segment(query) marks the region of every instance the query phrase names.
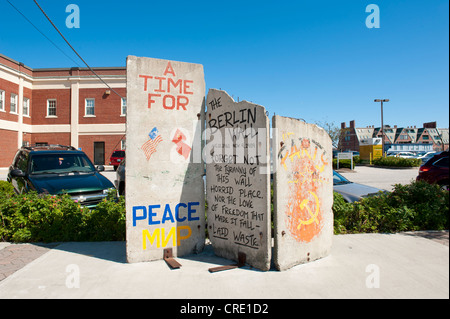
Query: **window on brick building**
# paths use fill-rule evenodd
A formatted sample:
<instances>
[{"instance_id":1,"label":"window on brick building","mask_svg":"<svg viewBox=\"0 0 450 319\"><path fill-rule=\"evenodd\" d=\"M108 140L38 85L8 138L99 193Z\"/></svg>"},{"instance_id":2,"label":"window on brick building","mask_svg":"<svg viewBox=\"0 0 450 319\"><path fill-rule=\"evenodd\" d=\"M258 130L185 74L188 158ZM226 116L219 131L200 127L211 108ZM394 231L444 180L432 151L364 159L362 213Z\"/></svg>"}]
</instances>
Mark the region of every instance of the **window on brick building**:
<instances>
[{"instance_id":1,"label":"window on brick building","mask_svg":"<svg viewBox=\"0 0 450 319\"><path fill-rule=\"evenodd\" d=\"M51 99L47 100L47 116L50 117L56 117L57 115L57 100L55 99Z\"/></svg>"},{"instance_id":2,"label":"window on brick building","mask_svg":"<svg viewBox=\"0 0 450 319\"><path fill-rule=\"evenodd\" d=\"M0 111L5 111L5 91L1 90L0 91Z\"/></svg>"},{"instance_id":3,"label":"window on brick building","mask_svg":"<svg viewBox=\"0 0 450 319\"><path fill-rule=\"evenodd\" d=\"M121 101L121 115L124 116L126 115L127 109L127 100L126 98L122 98Z\"/></svg>"},{"instance_id":4,"label":"window on brick building","mask_svg":"<svg viewBox=\"0 0 450 319\"><path fill-rule=\"evenodd\" d=\"M23 115L26 116L30 116L30 99L26 98L24 98L23 101Z\"/></svg>"},{"instance_id":5,"label":"window on brick building","mask_svg":"<svg viewBox=\"0 0 450 319\"><path fill-rule=\"evenodd\" d=\"M85 116L95 116L95 99L86 99L85 102Z\"/></svg>"},{"instance_id":6,"label":"window on brick building","mask_svg":"<svg viewBox=\"0 0 450 319\"><path fill-rule=\"evenodd\" d=\"M16 94L11 94L11 98L10 111L12 113L17 114L17 103L18 99Z\"/></svg>"}]
</instances>

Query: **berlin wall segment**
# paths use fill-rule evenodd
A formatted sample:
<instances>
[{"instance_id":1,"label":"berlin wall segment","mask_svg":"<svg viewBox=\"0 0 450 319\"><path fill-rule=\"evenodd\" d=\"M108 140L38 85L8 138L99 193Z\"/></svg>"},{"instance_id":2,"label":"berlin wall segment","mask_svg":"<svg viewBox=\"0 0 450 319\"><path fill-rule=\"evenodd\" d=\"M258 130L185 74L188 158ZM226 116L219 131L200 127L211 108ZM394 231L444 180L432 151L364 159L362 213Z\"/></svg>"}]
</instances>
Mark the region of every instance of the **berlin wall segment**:
<instances>
[{"instance_id":1,"label":"berlin wall segment","mask_svg":"<svg viewBox=\"0 0 450 319\"><path fill-rule=\"evenodd\" d=\"M300 264L316 260L327 256L331 251L333 232L333 214L332 210L333 198L332 151L332 145L330 137L322 128L294 119L276 116L273 119L273 147L274 163L276 171L274 175L275 242L274 253L274 260L276 268L282 271Z\"/></svg>"},{"instance_id":2,"label":"berlin wall segment","mask_svg":"<svg viewBox=\"0 0 450 319\"><path fill-rule=\"evenodd\" d=\"M264 107L244 101L237 103L224 91L211 89L208 94L206 120L207 125L206 136L207 143L204 150L206 165L206 190L208 206L207 218L208 222L208 232L215 254L221 257L237 261L240 253L244 253L246 257L246 263L258 269L265 271L270 270L271 256L270 176L269 134L269 121Z\"/></svg>"},{"instance_id":3,"label":"berlin wall segment","mask_svg":"<svg viewBox=\"0 0 450 319\"><path fill-rule=\"evenodd\" d=\"M205 244L205 211L204 160L206 164L206 195L208 202L208 229L211 242L216 255L238 261L241 254L245 254L247 264L264 271L269 271L271 262L270 172L269 121L264 107L244 101L237 103L224 91L210 90L206 102L208 109L205 115L205 86L203 65L131 56L127 58L127 90L128 94L126 195L127 225L127 262L145 262L164 258L164 248L172 248L174 257L202 252ZM273 118L274 192L275 237L274 260L277 270L285 270L297 265L327 256L331 249L333 230L332 150L331 139L323 129L297 120L277 116Z\"/></svg>"},{"instance_id":4,"label":"berlin wall segment","mask_svg":"<svg viewBox=\"0 0 450 319\"><path fill-rule=\"evenodd\" d=\"M127 93L128 97L127 124L127 168L126 172L127 260L131 263L163 259L164 248L172 248L174 257L202 252L205 244L205 221L204 166L201 156L201 133L204 129L205 85L203 65L130 56L127 59Z\"/></svg>"}]
</instances>

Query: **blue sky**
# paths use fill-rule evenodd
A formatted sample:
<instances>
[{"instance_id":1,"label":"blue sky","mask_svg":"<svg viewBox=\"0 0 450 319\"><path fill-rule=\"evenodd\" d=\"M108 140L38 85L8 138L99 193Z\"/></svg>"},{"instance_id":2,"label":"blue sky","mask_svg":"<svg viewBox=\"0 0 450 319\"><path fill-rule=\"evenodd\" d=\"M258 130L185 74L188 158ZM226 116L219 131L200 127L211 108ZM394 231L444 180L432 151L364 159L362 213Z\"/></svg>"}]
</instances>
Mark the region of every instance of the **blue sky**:
<instances>
[{"instance_id":1,"label":"blue sky","mask_svg":"<svg viewBox=\"0 0 450 319\"><path fill-rule=\"evenodd\" d=\"M265 106L269 113L304 119L308 122L327 121L337 124L355 119L357 127L381 124L380 105L372 101L377 98L386 98L392 101L386 105L384 115L386 124L404 126L414 125L421 127L424 122L437 121L440 128L449 127L449 0L432 0L388 1L384 0L310 1L233 1L197 1L37 0L71 43L91 66L124 66L128 54L204 64L206 88L221 88L237 99L250 101ZM0 53L34 68L71 67L76 65L42 36L4 0L0 0ZM43 32L76 61L83 66L44 17L32 0L9 0L18 8ZM76 3L80 9L80 29L66 28L66 6ZM365 22L370 13L366 13L366 6L373 3L380 8L380 28L367 28Z\"/></svg>"}]
</instances>

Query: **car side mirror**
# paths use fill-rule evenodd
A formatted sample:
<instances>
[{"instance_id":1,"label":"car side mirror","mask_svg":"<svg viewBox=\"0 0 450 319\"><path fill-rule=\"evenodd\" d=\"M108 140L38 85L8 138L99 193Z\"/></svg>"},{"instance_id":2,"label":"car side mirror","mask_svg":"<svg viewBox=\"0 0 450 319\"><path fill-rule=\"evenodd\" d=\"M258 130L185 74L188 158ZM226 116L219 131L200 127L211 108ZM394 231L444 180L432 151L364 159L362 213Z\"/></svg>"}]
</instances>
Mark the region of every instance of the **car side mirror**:
<instances>
[{"instance_id":1,"label":"car side mirror","mask_svg":"<svg viewBox=\"0 0 450 319\"><path fill-rule=\"evenodd\" d=\"M25 177L26 175L22 170L16 169L18 170L12 170L10 174L13 177L18 178Z\"/></svg>"},{"instance_id":2,"label":"car side mirror","mask_svg":"<svg viewBox=\"0 0 450 319\"><path fill-rule=\"evenodd\" d=\"M105 171L105 167L103 165L99 165L98 167L97 165L97 171L100 172L104 172Z\"/></svg>"}]
</instances>

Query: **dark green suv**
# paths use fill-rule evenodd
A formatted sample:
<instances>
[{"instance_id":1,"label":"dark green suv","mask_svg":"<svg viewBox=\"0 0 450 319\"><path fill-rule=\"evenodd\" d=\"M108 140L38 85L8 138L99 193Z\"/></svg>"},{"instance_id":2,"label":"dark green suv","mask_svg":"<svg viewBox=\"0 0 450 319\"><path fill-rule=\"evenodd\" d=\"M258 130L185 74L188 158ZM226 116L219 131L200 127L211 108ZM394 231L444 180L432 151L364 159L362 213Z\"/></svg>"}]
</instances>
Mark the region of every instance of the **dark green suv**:
<instances>
[{"instance_id":1,"label":"dark green suv","mask_svg":"<svg viewBox=\"0 0 450 319\"><path fill-rule=\"evenodd\" d=\"M72 197L72 199L89 208L93 208L105 198L110 190L115 190L114 185L105 177L98 172L104 171L104 166L95 167L85 153L69 146L53 145L47 146L24 147L17 152L14 161L9 170L8 180L13 186L17 194L21 194L33 191L40 193L53 195L68 194Z\"/></svg>"}]
</instances>

